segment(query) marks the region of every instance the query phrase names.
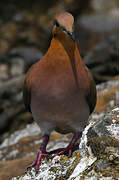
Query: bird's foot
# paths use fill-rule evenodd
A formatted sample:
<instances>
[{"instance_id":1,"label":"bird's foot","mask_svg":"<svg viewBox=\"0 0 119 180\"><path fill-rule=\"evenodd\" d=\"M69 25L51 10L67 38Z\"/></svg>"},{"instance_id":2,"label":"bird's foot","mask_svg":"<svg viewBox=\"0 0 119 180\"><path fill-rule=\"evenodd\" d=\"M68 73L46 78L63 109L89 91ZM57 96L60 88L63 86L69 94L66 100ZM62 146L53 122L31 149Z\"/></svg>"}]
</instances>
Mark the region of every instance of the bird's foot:
<instances>
[{"instance_id":1,"label":"bird's foot","mask_svg":"<svg viewBox=\"0 0 119 180\"><path fill-rule=\"evenodd\" d=\"M37 173L41 164L41 161L49 155L49 153L47 152L43 152L39 150L35 161L28 167L28 169L34 167L35 167L36 173Z\"/></svg>"},{"instance_id":2,"label":"bird's foot","mask_svg":"<svg viewBox=\"0 0 119 180\"><path fill-rule=\"evenodd\" d=\"M68 146L65 148L61 148L56 150L59 151L52 156L53 157L58 156L66 154L68 154L69 157L71 157L74 146Z\"/></svg>"}]
</instances>

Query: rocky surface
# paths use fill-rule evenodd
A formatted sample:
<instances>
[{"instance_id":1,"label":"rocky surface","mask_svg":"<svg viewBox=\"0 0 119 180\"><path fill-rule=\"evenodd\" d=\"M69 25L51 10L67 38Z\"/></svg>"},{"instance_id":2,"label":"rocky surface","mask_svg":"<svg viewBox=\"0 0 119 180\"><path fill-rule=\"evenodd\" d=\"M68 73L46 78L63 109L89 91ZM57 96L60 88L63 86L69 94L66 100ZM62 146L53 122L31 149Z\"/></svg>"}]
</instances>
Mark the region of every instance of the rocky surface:
<instances>
[{"instance_id":1,"label":"rocky surface","mask_svg":"<svg viewBox=\"0 0 119 180\"><path fill-rule=\"evenodd\" d=\"M92 72L94 78L97 83L99 83L111 80L116 76L118 76L119 72L119 40L118 42L119 36L115 35L111 35L113 36L109 36L108 39L101 41L97 44L93 50L88 53L87 54L84 58L84 61Z\"/></svg>"},{"instance_id":2,"label":"rocky surface","mask_svg":"<svg viewBox=\"0 0 119 180\"><path fill-rule=\"evenodd\" d=\"M84 130L81 140L79 140L79 146L76 151L74 151L72 156L73 157L69 158L65 155L58 157L54 158L50 157L42 162L41 166L37 175L35 173L34 168L27 171L28 165L35 159L37 151L41 142L41 136L39 127L35 124L27 125L26 128L15 132L3 141L0 147L0 157L1 161L0 166L0 180L6 180L11 178L13 180L48 179L67 179L71 180L76 179L105 179L119 179L119 81L114 81L110 81L97 86L98 94L98 100L96 108L94 113L90 117L88 126ZM53 150L59 147L65 147L68 143L71 138L72 134L63 135L53 132L49 143L47 147L48 151Z\"/></svg>"}]
</instances>

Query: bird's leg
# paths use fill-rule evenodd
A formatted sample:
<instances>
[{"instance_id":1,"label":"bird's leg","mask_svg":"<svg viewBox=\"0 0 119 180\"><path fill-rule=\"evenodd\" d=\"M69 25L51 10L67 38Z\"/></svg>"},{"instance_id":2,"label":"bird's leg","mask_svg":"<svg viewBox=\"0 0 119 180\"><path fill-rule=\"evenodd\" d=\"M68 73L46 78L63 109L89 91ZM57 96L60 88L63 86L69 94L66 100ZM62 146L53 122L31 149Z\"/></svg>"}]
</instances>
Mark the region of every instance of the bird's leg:
<instances>
[{"instance_id":1,"label":"bird's leg","mask_svg":"<svg viewBox=\"0 0 119 180\"><path fill-rule=\"evenodd\" d=\"M71 141L67 147L66 148L62 148L55 150L59 152L52 156L54 157L58 155L62 155L63 154L68 153L69 158L72 154L72 151L74 147L76 144L75 144L79 138L80 136L81 138L82 133L80 132L76 132L73 137Z\"/></svg>"},{"instance_id":2,"label":"bird's leg","mask_svg":"<svg viewBox=\"0 0 119 180\"><path fill-rule=\"evenodd\" d=\"M30 168L35 167L36 171L36 173L39 169L42 159L43 159L48 156L48 152L46 151L46 147L48 143L49 139L49 135L45 134L44 136L43 134L42 140L42 144L41 142L40 148L37 154L36 160L27 168Z\"/></svg>"}]
</instances>

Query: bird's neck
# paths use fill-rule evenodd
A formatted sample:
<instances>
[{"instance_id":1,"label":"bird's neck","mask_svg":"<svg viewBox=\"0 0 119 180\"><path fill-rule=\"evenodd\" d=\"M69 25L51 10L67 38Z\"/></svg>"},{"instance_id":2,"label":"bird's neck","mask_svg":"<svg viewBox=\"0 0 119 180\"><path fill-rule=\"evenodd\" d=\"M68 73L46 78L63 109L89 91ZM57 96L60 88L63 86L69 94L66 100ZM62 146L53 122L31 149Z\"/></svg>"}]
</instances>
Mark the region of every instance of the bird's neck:
<instances>
[{"instance_id":1,"label":"bird's neck","mask_svg":"<svg viewBox=\"0 0 119 180\"><path fill-rule=\"evenodd\" d=\"M66 62L71 64L71 65L75 80L75 81L78 87L77 67L77 63L79 66L80 62L82 65L82 62L79 52L76 42L75 42L71 39L68 37L63 37L58 38L53 38L51 42L50 48L48 50L47 55L54 58L51 59L54 59L59 60L58 57L60 57L62 62L62 58L63 56L63 61L68 61Z\"/></svg>"},{"instance_id":2,"label":"bird's neck","mask_svg":"<svg viewBox=\"0 0 119 180\"><path fill-rule=\"evenodd\" d=\"M77 49L77 44L72 40L69 38L64 36L64 37L55 38L55 36L52 40L50 46L50 48L49 48L47 53L51 55L51 54L58 53L56 54L60 53L59 54L67 53L68 56L72 57L74 54L76 47Z\"/></svg>"}]
</instances>

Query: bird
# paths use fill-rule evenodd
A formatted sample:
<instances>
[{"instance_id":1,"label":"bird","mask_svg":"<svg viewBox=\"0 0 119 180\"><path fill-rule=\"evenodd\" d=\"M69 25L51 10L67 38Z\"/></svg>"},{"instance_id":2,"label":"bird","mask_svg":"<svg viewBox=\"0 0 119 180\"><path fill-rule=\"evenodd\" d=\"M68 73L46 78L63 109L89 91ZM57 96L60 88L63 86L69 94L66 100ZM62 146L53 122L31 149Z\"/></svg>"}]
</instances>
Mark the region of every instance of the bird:
<instances>
[{"instance_id":1,"label":"bird","mask_svg":"<svg viewBox=\"0 0 119 180\"><path fill-rule=\"evenodd\" d=\"M72 150L75 146L77 141L82 135L82 133L88 122L88 119L90 115L94 110L96 103L97 97L96 86L94 80L90 71L84 63L80 55L74 31L74 18L72 14L68 12L63 12L56 15L53 20L52 39L49 47L45 55L36 63L31 66L26 75L23 88L23 98L25 106L28 111L32 113L32 117L39 126L41 130L42 136L42 142L38 151L36 159L29 167L35 167L36 173L39 170L42 160L50 154L46 149L49 139L51 132L54 130L59 133L63 134L72 133L73 137L67 147L58 149L60 150L54 156L61 155L67 153L70 157L72 154Z\"/></svg>"}]
</instances>

